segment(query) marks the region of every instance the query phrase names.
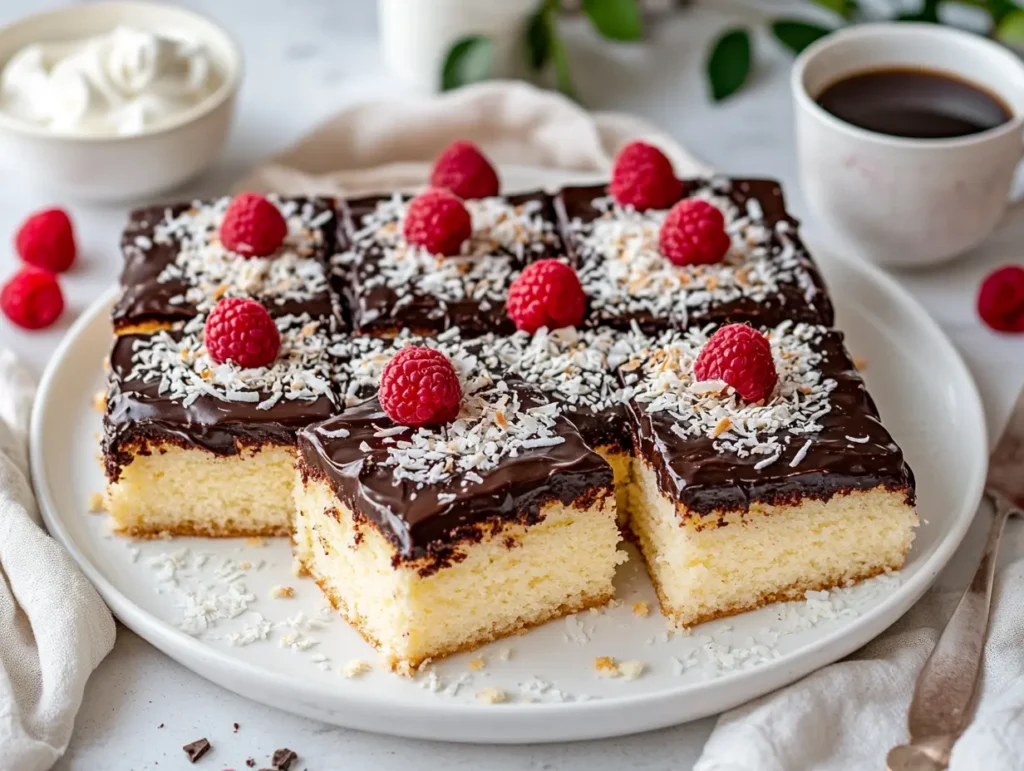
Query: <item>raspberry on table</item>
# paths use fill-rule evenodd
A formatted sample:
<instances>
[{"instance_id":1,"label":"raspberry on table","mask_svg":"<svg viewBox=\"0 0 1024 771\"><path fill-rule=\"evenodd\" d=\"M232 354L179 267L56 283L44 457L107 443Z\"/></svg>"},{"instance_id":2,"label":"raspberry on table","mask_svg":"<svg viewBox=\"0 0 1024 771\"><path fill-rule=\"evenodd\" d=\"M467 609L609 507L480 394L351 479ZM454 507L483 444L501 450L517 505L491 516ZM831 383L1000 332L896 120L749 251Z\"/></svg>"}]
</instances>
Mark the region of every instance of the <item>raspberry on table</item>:
<instances>
[{"instance_id":1,"label":"raspberry on table","mask_svg":"<svg viewBox=\"0 0 1024 771\"><path fill-rule=\"evenodd\" d=\"M506 303L507 313L518 329L531 334L541 327L552 329L579 325L583 320L586 307L586 295L573 268L555 259L546 259L530 264L510 286Z\"/></svg>"},{"instance_id":2,"label":"raspberry on table","mask_svg":"<svg viewBox=\"0 0 1024 771\"><path fill-rule=\"evenodd\" d=\"M31 214L19 228L15 237L15 244L17 252L26 263L53 273L65 272L75 260L77 250L71 220L66 211L59 208L52 208Z\"/></svg>"},{"instance_id":3,"label":"raspberry on table","mask_svg":"<svg viewBox=\"0 0 1024 771\"><path fill-rule=\"evenodd\" d=\"M64 308L63 295L56 276L51 272L32 266L26 266L12 277L0 291L0 310L14 323L23 328L31 330L41 329L51 325L59 318Z\"/></svg>"},{"instance_id":4,"label":"raspberry on table","mask_svg":"<svg viewBox=\"0 0 1024 771\"><path fill-rule=\"evenodd\" d=\"M219 301L207 318L204 329L205 346L212 360L218 363L233 362L242 368L252 368L270 366L277 357L280 346L280 335L276 325L266 309L254 300L243 298L226 298Z\"/></svg>"},{"instance_id":5,"label":"raspberry on table","mask_svg":"<svg viewBox=\"0 0 1024 771\"><path fill-rule=\"evenodd\" d=\"M225 214L220 227L220 240L225 247L245 258L270 256L279 249L288 232L287 222L276 205L263 196L255 193L241 193L232 200Z\"/></svg>"},{"instance_id":6,"label":"raspberry on table","mask_svg":"<svg viewBox=\"0 0 1024 771\"><path fill-rule=\"evenodd\" d=\"M1024 267L1017 265L1008 265L999 268L988 275L981 283L977 298L977 309L980 317L992 329L1003 332L1024 332Z\"/></svg>"},{"instance_id":7,"label":"raspberry on table","mask_svg":"<svg viewBox=\"0 0 1024 771\"><path fill-rule=\"evenodd\" d=\"M683 199L675 204L666 216L659 233L659 247L662 254L673 263L680 266L717 263L723 259L731 246L731 239L725 229L725 221L722 212L714 205L702 199Z\"/></svg>"},{"instance_id":8,"label":"raspberry on table","mask_svg":"<svg viewBox=\"0 0 1024 771\"><path fill-rule=\"evenodd\" d=\"M638 211L653 209L667 209L677 202L683 194L683 185L676 176L670 160L658 148L643 142L635 141L624 146L615 159L609 189L612 196L620 205L633 207Z\"/></svg>"},{"instance_id":9,"label":"raspberry on table","mask_svg":"<svg viewBox=\"0 0 1024 771\"><path fill-rule=\"evenodd\" d=\"M408 243L425 248L431 253L448 256L454 256L460 253L462 245L472 234L472 224L470 214L460 199L446 189L431 188L412 199L406 211L403 229L404 237Z\"/></svg>"},{"instance_id":10,"label":"raspberry on table","mask_svg":"<svg viewBox=\"0 0 1024 771\"><path fill-rule=\"evenodd\" d=\"M473 142L458 140L449 145L440 153L435 161L430 177L431 187L446 189L462 199L476 199L499 195L499 179L495 170L487 158Z\"/></svg>"},{"instance_id":11,"label":"raspberry on table","mask_svg":"<svg viewBox=\"0 0 1024 771\"><path fill-rule=\"evenodd\" d=\"M744 400L754 403L764 400L771 396L778 379L770 342L761 332L742 324L730 324L718 329L703 346L694 363L694 374L699 381L720 380L734 388Z\"/></svg>"},{"instance_id":12,"label":"raspberry on table","mask_svg":"<svg viewBox=\"0 0 1024 771\"><path fill-rule=\"evenodd\" d=\"M462 395L462 390L458 375L450 360L442 353L436 350L419 346L408 346L398 351L382 372L378 395L382 408L395 423L411 427L437 425L453 421L459 413Z\"/></svg>"}]
</instances>

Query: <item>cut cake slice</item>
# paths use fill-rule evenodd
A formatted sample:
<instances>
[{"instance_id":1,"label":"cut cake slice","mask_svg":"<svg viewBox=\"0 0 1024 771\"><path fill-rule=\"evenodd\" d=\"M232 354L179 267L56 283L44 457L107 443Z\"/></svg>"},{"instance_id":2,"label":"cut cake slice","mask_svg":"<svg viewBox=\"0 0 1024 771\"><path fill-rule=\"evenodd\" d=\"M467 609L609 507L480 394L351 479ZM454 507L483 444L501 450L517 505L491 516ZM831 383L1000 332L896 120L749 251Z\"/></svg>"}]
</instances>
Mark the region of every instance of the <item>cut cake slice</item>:
<instances>
[{"instance_id":1,"label":"cut cake slice","mask_svg":"<svg viewBox=\"0 0 1024 771\"><path fill-rule=\"evenodd\" d=\"M408 672L426 660L466 650L548 620L608 602L614 596L613 575L626 554L619 551L611 468L584 444L574 426L533 388L517 381L481 379L465 384L460 417L445 426L415 429L394 425L374 398L330 420L301 431L294 540L297 558L342 614L399 671Z\"/></svg>"},{"instance_id":2,"label":"cut cake slice","mask_svg":"<svg viewBox=\"0 0 1024 771\"><path fill-rule=\"evenodd\" d=\"M770 602L801 598L808 591L836 587L902 567L917 525L913 476L896 444L881 423L874 404L846 352L841 333L818 326L785 322L768 332L780 380L767 403L747 404L722 382L695 382L692 365L712 329L665 334L639 368L625 374L634 422L635 454L629 504L630 520L667 616L684 626L752 609Z\"/></svg>"}]
</instances>

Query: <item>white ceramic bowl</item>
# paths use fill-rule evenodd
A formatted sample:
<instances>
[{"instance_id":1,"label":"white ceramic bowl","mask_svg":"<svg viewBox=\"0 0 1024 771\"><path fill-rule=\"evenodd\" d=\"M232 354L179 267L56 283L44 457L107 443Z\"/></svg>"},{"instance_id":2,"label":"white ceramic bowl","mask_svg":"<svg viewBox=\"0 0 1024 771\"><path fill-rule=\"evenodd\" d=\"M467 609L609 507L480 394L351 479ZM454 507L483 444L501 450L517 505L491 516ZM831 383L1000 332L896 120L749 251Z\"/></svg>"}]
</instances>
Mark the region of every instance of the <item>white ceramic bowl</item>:
<instances>
[{"instance_id":1,"label":"white ceramic bowl","mask_svg":"<svg viewBox=\"0 0 1024 771\"><path fill-rule=\"evenodd\" d=\"M127 0L83 4L31 16L0 29L0 68L22 47L37 42L75 39L108 32L120 23L147 30L175 30L197 38L206 44L222 72L222 82L213 94L168 122L138 135L99 137L57 132L0 113L0 158L6 167L18 170L25 178L72 198L96 201L122 201L145 197L177 186L199 174L216 159L226 140L243 69L241 51L228 34L208 19L184 9L168 5Z\"/></svg>"}]
</instances>

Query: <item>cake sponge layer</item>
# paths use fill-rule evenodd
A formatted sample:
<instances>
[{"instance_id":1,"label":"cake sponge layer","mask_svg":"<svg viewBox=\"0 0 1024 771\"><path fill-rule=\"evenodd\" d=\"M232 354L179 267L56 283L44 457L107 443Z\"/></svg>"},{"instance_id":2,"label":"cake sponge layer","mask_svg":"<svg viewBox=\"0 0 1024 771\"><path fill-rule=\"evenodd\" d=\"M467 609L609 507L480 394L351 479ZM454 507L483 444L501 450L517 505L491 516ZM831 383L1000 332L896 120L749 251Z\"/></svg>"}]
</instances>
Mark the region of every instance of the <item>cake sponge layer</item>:
<instances>
[{"instance_id":1,"label":"cake sponge layer","mask_svg":"<svg viewBox=\"0 0 1024 771\"><path fill-rule=\"evenodd\" d=\"M601 445L593 448L608 464L612 469L615 494L615 502L617 513L617 520L621 528L625 527L628 522L628 507L632 457L632 453L616 445Z\"/></svg>"},{"instance_id":2,"label":"cake sponge layer","mask_svg":"<svg viewBox=\"0 0 1024 771\"><path fill-rule=\"evenodd\" d=\"M528 527L514 522L487 528L480 540L458 545L461 556L442 569L421 571L416 561L396 561L394 548L372 523L357 517L336 498L328 483L315 478L300 480L296 488L295 552L298 559L346 619L382 653L393 669L407 673L425 660L464 651L559 616L606 603L615 595L612 580L617 566L627 558L618 548L619 537L612 494L598 495L590 506L576 508L554 500L541 508L542 520Z\"/></svg>"},{"instance_id":3,"label":"cake sponge layer","mask_svg":"<svg viewBox=\"0 0 1024 771\"><path fill-rule=\"evenodd\" d=\"M237 455L222 456L200 449L148 442L144 454L129 447L124 449L133 459L120 470L119 478L107 486L107 506L119 531L134 536L180 535L203 536L275 536L288 534L293 505L294 467L294 448L270 444L254 447L243 446Z\"/></svg>"},{"instance_id":4,"label":"cake sponge layer","mask_svg":"<svg viewBox=\"0 0 1024 771\"><path fill-rule=\"evenodd\" d=\"M663 613L682 627L746 611L776 601L801 599L807 591L828 589L901 568L912 543L918 518L903 492L879 488L834 495L827 501L808 499L788 507L751 503L748 511L689 516L659 491L654 471L643 459L635 458L629 494L630 526L638 539L661 602Z\"/></svg>"}]
</instances>

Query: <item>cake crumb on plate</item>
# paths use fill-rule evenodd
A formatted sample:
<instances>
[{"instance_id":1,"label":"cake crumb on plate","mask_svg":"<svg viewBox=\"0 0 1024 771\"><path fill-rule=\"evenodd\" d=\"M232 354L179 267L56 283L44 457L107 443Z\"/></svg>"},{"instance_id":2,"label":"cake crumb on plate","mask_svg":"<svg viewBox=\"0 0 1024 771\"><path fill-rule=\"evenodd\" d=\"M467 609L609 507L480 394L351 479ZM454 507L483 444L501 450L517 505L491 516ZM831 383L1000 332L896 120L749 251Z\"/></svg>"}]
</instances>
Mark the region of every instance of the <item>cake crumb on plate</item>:
<instances>
[{"instance_id":1,"label":"cake crumb on plate","mask_svg":"<svg viewBox=\"0 0 1024 771\"><path fill-rule=\"evenodd\" d=\"M477 693L478 700L487 704L499 704L507 701L507 695L502 689L495 687L490 687L484 689Z\"/></svg>"}]
</instances>

